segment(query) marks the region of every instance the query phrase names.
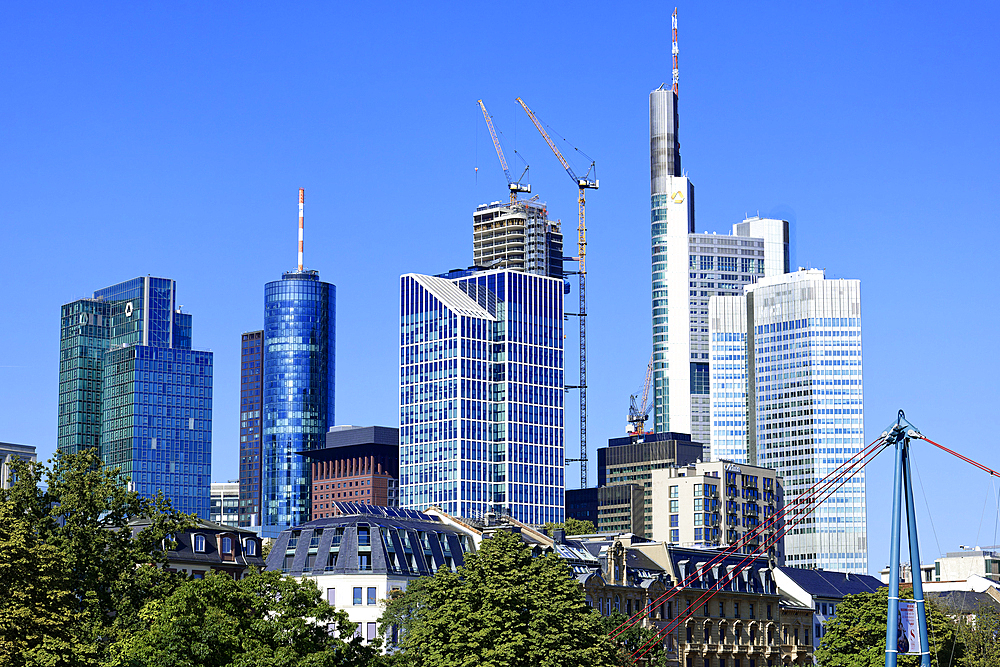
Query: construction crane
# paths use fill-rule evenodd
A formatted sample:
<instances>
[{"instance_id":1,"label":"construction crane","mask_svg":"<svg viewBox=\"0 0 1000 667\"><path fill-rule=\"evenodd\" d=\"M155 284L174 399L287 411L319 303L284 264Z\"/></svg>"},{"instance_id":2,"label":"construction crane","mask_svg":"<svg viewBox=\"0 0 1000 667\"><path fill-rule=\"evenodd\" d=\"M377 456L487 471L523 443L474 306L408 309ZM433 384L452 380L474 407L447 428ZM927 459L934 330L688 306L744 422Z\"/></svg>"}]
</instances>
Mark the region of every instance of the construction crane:
<instances>
[{"instance_id":1,"label":"construction crane","mask_svg":"<svg viewBox=\"0 0 1000 667\"><path fill-rule=\"evenodd\" d=\"M587 355L586 332L586 245L585 194L587 189L599 189L599 180L590 178L596 167L592 160L586 175L582 178L578 177L529 107L518 96L516 100L522 107L567 173L577 185L579 214L578 233L578 250L579 304L579 337L580 373L578 386L567 385L567 389L580 389L580 440L581 488L587 488Z\"/></svg>"},{"instance_id":2,"label":"construction crane","mask_svg":"<svg viewBox=\"0 0 1000 667\"><path fill-rule=\"evenodd\" d=\"M528 171L527 165L521 176L517 181L513 179L507 163L490 115L488 113L482 100L478 100L478 104L481 109L495 147L502 168L508 183L511 204L517 203L517 192L531 193L531 188L530 184L521 184L521 180Z\"/></svg>"},{"instance_id":3,"label":"construction crane","mask_svg":"<svg viewBox=\"0 0 1000 667\"><path fill-rule=\"evenodd\" d=\"M644 385L641 391L641 402L637 403L638 394L634 394L630 396L630 405L629 414L627 418L628 423L627 432L631 435L635 435L640 436L645 434L645 422L647 421L652 404L649 400L649 392L651 384L653 369L653 356L651 355L650 360L647 366Z\"/></svg>"}]
</instances>

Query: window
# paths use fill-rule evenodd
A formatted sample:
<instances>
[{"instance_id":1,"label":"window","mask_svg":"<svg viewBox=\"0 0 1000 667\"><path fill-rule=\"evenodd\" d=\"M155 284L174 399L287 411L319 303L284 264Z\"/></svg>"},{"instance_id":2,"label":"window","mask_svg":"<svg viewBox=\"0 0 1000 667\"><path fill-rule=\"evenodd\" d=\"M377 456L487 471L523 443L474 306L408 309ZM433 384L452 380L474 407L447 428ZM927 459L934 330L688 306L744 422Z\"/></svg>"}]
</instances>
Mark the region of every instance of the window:
<instances>
[{"instance_id":1,"label":"window","mask_svg":"<svg viewBox=\"0 0 1000 667\"><path fill-rule=\"evenodd\" d=\"M252 539L247 539L245 545L245 552L247 556L256 556L257 554L256 541Z\"/></svg>"},{"instance_id":2,"label":"window","mask_svg":"<svg viewBox=\"0 0 1000 667\"><path fill-rule=\"evenodd\" d=\"M222 551L223 554L232 554L232 538L228 537L224 537L221 539Z\"/></svg>"},{"instance_id":3,"label":"window","mask_svg":"<svg viewBox=\"0 0 1000 667\"><path fill-rule=\"evenodd\" d=\"M670 534L670 541L673 542L679 542L679 529L671 529Z\"/></svg>"},{"instance_id":4,"label":"window","mask_svg":"<svg viewBox=\"0 0 1000 667\"><path fill-rule=\"evenodd\" d=\"M326 591L327 602L332 606L335 606L336 602L336 588L327 588Z\"/></svg>"},{"instance_id":5,"label":"window","mask_svg":"<svg viewBox=\"0 0 1000 667\"><path fill-rule=\"evenodd\" d=\"M678 493L678 486L670 486L669 489L669 497L672 498L677 498L679 494Z\"/></svg>"},{"instance_id":6,"label":"window","mask_svg":"<svg viewBox=\"0 0 1000 667\"><path fill-rule=\"evenodd\" d=\"M675 513L679 512L679 501L677 500L671 500L670 503L670 512Z\"/></svg>"},{"instance_id":7,"label":"window","mask_svg":"<svg viewBox=\"0 0 1000 667\"><path fill-rule=\"evenodd\" d=\"M377 604L377 591L376 587L367 587L367 605L373 605Z\"/></svg>"},{"instance_id":8,"label":"window","mask_svg":"<svg viewBox=\"0 0 1000 667\"><path fill-rule=\"evenodd\" d=\"M702 485L700 484L695 484L694 487L694 496L701 496L702 494Z\"/></svg>"},{"instance_id":9,"label":"window","mask_svg":"<svg viewBox=\"0 0 1000 667\"><path fill-rule=\"evenodd\" d=\"M368 622L366 625L367 640L371 641L375 639L376 635L376 622Z\"/></svg>"},{"instance_id":10,"label":"window","mask_svg":"<svg viewBox=\"0 0 1000 667\"><path fill-rule=\"evenodd\" d=\"M724 601L720 601L719 604L719 617L724 619L725 615L725 605Z\"/></svg>"},{"instance_id":11,"label":"window","mask_svg":"<svg viewBox=\"0 0 1000 667\"><path fill-rule=\"evenodd\" d=\"M733 604L734 608L734 617L736 618L740 618L740 602L735 600Z\"/></svg>"},{"instance_id":12,"label":"window","mask_svg":"<svg viewBox=\"0 0 1000 667\"><path fill-rule=\"evenodd\" d=\"M194 539L194 551L201 553L205 552L206 548L206 540L204 535L200 534L195 534Z\"/></svg>"},{"instance_id":13,"label":"window","mask_svg":"<svg viewBox=\"0 0 1000 667\"><path fill-rule=\"evenodd\" d=\"M750 603L748 604L749 608L749 616L750 618L754 618L754 603Z\"/></svg>"},{"instance_id":14,"label":"window","mask_svg":"<svg viewBox=\"0 0 1000 667\"><path fill-rule=\"evenodd\" d=\"M363 605L363 600L362 587L353 587L353 605Z\"/></svg>"},{"instance_id":15,"label":"window","mask_svg":"<svg viewBox=\"0 0 1000 667\"><path fill-rule=\"evenodd\" d=\"M670 527L679 527L679 515L673 513L670 517Z\"/></svg>"},{"instance_id":16,"label":"window","mask_svg":"<svg viewBox=\"0 0 1000 667\"><path fill-rule=\"evenodd\" d=\"M766 608L766 616L768 620L772 620L772 605L767 603Z\"/></svg>"},{"instance_id":17,"label":"window","mask_svg":"<svg viewBox=\"0 0 1000 667\"><path fill-rule=\"evenodd\" d=\"M192 570L192 578L195 579L204 579L204 571Z\"/></svg>"},{"instance_id":18,"label":"window","mask_svg":"<svg viewBox=\"0 0 1000 667\"><path fill-rule=\"evenodd\" d=\"M704 539L703 536L703 529L701 528L695 528L694 531L694 537L695 541L700 541ZM701 515L697 515L695 516L699 516Z\"/></svg>"},{"instance_id":19,"label":"window","mask_svg":"<svg viewBox=\"0 0 1000 667\"><path fill-rule=\"evenodd\" d=\"M366 553L364 554L359 554L358 559L359 566L359 570L365 571L372 569L371 560L371 555Z\"/></svg>"}]
</instances>

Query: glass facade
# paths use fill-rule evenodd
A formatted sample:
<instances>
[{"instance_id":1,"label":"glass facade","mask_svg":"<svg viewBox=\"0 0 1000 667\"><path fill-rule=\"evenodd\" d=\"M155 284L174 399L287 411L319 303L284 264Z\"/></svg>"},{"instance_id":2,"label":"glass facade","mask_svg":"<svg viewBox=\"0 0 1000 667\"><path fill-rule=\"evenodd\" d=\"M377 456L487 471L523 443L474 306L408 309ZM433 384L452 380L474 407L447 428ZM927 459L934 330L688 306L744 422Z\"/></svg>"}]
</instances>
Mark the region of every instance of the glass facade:
<instances>
[{"instance_id":1,"label":"glass facade","mask_svg":"<svg viewBox=\"0 0 1000 667\"><path fill-rule=\"evenodd\" d=\"M563 299L562 280L512 271L483 271L451 279L410 274L401 277L400 400L400 507L422 510L433 504L457 516L475 517L490 511L502 511L525 523L561 522L564 516Z\"/></svg>"},{"instance_id":2,"label":"glass facade","mask_svg":"<svg viewBox=\"0 0 1000 667\"><path fill-rule=\"evenodd\" d=\"M746 456L757 464L776 469L783 478L786 496L793 500L864 447L860 281L854 280L826 280L822 270L804 270L763 280L747 290L745 341L747 388L746 415ZM862 470L815 510L808 523L790 530L785 539L787 565L856 572L867 572L866 507L865 475ZM730 339L736 326L727 326L723 314L728 305L717 298L713 300L713 354L719 356L712 368L713 411L720 419L713 427L719 435L719 448L725 448L731 427L722 423L739 378L727 376L738 361L721 358L739 353L740 344ZM738 308L738 299L733 298L731 306Z\"/></svg>"},{"instance_id":3,"label":"glass facade","mask_svg":"<svg viewBox=\"0 0 1000 667\"><path fill-rule=\"evenodd\" d=\"M261 525L260 509L261 487L261 418L263 399L262 381L263 377L263 357L262 350L263 330L241 334L241 377L239 518L239 527L255 527Z\"/></svg>"},{"instance_id":4,"label":"glass facade","mask_svg":"<svg viewBox=\"0 0 1000 667\"><path fill-rule=\"evenodd\" d=\"M742 464L756 465L756 454L749 442L750 432L747 426L748 408L747 303L744 296L717 296L709 299L709 319L711 323L710 383L711 399L711 429L710 444L712 461L727 460Z\"/></svg>"},{"instance_id":5,"label":"glass facade","mask_svg":"<svg viewBox=\"0 0 1000 667\"><path fill-rule=\"evenodd\" d=\"M304 270L284 273L281 280L267 283L265 289L263 344L263 411L262 470L262 526L278 529L307 522L310 517L310 466L301 453L323 447L328 427L334 425L336 314L336 286L320 281L318 271Z\"/></svg>"},{"instance_id":6,"label":"glass facade","mask_svg":"<svg viewBox=\"0 0 1000 667\"><path fill-rule=\"evenodd\" d=\"M162 491L177 509L207 519L209 511L209 489L211 473L212 353L191 350L192 317L175 308L176 285L172 280L146 276L96 291L93 298L75 301L62 307L60 382L59 449L78 452L81 447L98 446L104 465L119 468L137 492L149 498Z\"/></svg>"}]
</instances>

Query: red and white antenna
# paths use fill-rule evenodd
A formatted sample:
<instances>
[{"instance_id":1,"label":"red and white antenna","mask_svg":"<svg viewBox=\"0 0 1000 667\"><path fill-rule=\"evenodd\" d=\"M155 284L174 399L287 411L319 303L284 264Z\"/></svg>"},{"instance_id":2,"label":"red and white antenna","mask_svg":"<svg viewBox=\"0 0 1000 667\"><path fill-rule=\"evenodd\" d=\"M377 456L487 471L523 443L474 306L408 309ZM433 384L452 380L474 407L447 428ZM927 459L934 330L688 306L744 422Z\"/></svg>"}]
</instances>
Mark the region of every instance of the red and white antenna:
<instances>
[{"instance_id":1,"label":"red and white antenna","mask_svg":"<svg viewBox=\"0 0 1000 667\"><path fill-rule=\"evenodd\" d=\"M298 271L303 271L303 257L304 235L304 188L299 188L299 215L298 238Z\"/></svg>"},{"instance_id":2,"label":"red and white antenna","mask_svg":"<svg viewBox=\"0 0 1000 667\"><path fill-rule=\"evenodd\" d=\"M678 58L679 50L678 45L677 22L677 8L675 7L672 16L672 62L673 66L672 75L672 90L675 95L678 95L679 85L679 75Z\"/></svg>"}]
</instances>

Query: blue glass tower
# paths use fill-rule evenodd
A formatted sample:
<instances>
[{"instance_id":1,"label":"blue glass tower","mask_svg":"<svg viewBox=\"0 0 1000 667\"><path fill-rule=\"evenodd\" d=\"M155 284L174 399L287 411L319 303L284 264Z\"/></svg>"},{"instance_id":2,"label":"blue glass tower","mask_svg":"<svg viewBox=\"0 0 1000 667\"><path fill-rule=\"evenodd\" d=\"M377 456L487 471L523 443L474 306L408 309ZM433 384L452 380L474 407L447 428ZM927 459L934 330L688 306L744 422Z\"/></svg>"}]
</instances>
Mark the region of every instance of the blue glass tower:
<instances>
[{"instance_id":1,"label":"blue glass tower","mask_svg":"<svg viewBox=\"0 0 1000 667\"><path fill-rule=\"evenodd\" d=\"M422 510L433 504L452 514L470 518L497 510L529 524L564 521L564 465L563 282L559 279L507 270L493 271L457 271L440 278L409 273L401 277L400 400L400 507Z\"/></svg>"},{"instance_id":2,"label":"blue glass tower","mask_svg":"<svg viewBox=\"0 0 1000 667\"><path fill-rule=\"evenodd\" d=\"M266 283L265 290L263 345L263 364L262 517L263 535L275 535L285 527L310 521L310 465L302 452L324 447L327 428L334 425L336 290L335 285L319 281L318 271L301 269L283 273L282 280Z\"/></svg>"},{"instance_id":3,"label":"blue glass tower","mask_svg":"<svg viewBox=\"0 0 1000 667\"><path fill-rule=\"evenodd\" d=\"M208 519L210 493L213 354L191 349L192 317L175 307L176 283L171 279L139 277L95 292L94 296L62 306L60 372L59 449L71 452L97 445L104 465L120 469L138 493L150 497L162 490L176 509Z\"/></svg>"}]
</instances>

